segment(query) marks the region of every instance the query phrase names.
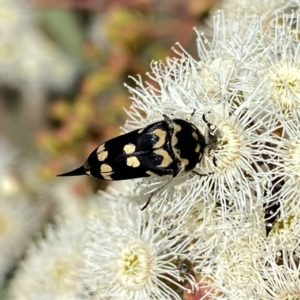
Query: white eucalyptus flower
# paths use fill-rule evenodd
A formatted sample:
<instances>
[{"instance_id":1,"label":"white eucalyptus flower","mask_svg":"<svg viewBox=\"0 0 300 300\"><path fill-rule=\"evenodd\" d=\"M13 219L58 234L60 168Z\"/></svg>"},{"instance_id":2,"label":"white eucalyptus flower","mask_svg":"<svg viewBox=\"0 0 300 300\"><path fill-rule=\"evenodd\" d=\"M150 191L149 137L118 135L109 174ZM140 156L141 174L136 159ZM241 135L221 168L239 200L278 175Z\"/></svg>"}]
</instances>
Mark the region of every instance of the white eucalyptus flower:
<instances>
[{"instance_id":1,"label":"white eucalyptus flower","mask_svg":"<svg viewBox=\"0 0 300 300\"><path fill-rule=\"evenodd\" d=\"M78 300L85 299L81 276L81 270L83 266L83 258L82 253L86 239L86 219L82 218L80 221L78 217L77 222L61 221L48 227L45 234L45 239L40 239L36 244L32 245L25 259L17 271L10 285L9 292L10 299L15 300L22 300L43 299L50 300L58 299L65 300L74 299Z\"/></svg>"},{"instance_id":2,"label":"white eucalyptus flower","mask_svg":"<svg viewBox=\"0 0 300 300\"><path fill-rule=\"evenodd\" d=\"M69 89L73 83L78 73L79 68L76 62L68 58L59 50L57 46L42 34L37 28L33 30L28 30L26 36L23 36L20 41L22 44L22 54L20 64L18 68L22 76L21 86L24 90L33 91L38 90L43 91L49 88L56 91L65 91Z\"/></svg>"},{"instance_id":3,"label":"white eucalyptus flower","mask_svg":"<svg viewBox=\"0 0 300 300\"><path fill-rule=\"evenodd\" d=\"M20 82L20 74L16 71L19 67L20 62L22 53L20 45L20 40L16 36L8 35L8 36L0 34L0 82L11 85L15 86L16 84Z\"/></svg>"},{"instance_id":4,"label":"white eucalyptus flower","mask_svg":"<svg viewBox=\"0 0 300 300\"><path fill-rule=\"evenodd\" d=\"M3 282L5 276L20 258L28 245L33 235L39 228L41 221L41 216L36 208L31 201L30 201L23 196L5 197L0 197L0 282Z\"/></svg>"},{"instance_id":5,"label":"white eucalyptus flower","mask_svg":"<svg viewBox=\"0 0 300 300\"><path fill-rule=\"evenodd\" d=\"M29 27L33 17L33 11L31 11L29 6L29 2L25 0L0 0L0 35L10 35L14 34L20 35L25 30Z\"/></svg>"},{"instance_id":6,"label":"white eucalyptus flower","mask_svg":"<svg viewBox=\"0 0 300 300\"><path fill-rule=\"evenodd\" d=\"M269 144L269 147L271 155L266 158L266 163L272 166L272 172L269 173L272 179L267 190L267 195L272 203L277 202L280 204L281 210L281 217L299 216L299 210L300 206L299 202L300 198L300 180L299 173L300 167L299 162L300 148L299 137L300 139L299 130L299 121L290 119L285 120L281 119L281 126L274 133L274 137L273 142Z\"/></svg>"},{"instance_id":7,"label":"white eucalyptus flower","mask_svg":"<svg viewBox=\"0 0 300 300\"><path fill-rule=\"evenodd\" d=\"M299 246L299 198L300 192L298 160L300 151L298 146L299 134L299 77L299 14L291 10L287 13L274 14L272 23L267 13L253 16L247 12L240 12L234 21L228 20L225 13L218 13L214 19L214 32L211 42L202 33L198 33L198 50L200 61L194 59L180 47L176 51L180 58L168 58L165 63L154 61L149 78L155 85L142 81L140 77L135 80L137 88L129 88L133 102L125 132L162 119L162 114L166 114L172 118L186 118L199 128L207 143L202 160L193 172L180 174L153 197L147 211L157 215L159 228L166 231L176 229L179 236L185 236L184 243L187 247L181 251L192 266L194 286L199 284L199 291L207 286L206 295L210 299L259 299L265 293L261 283L260 265L266 264L267 248L271 251L296 251ZM165 178L154 177L143 180L139 190L143 195L152 192L167 182ZM266 207L273 203L278 205L278 219L274 221L275 226L267 238L266 234L270 228L270 220L265 220ZM284 8L289 8L296 3L290 1Z\"/></svg>"},{"instance_id":8,"label":"white eucalyptus flower","mask_svg":"<svg viewBox=\"0 0 300 300\"><path fill-rule=\"evenodd\" d=\"M299 250L295 252L287 251L266 253L266 260L262 262L260 267L261 279L261 287L265 290L260 299L265 300L286 300L299 299L300 295L299 277L300 273L299 258Z\"/></svg>"},{"instance_id":9,"label":"white eucalyptus flower","mask_svg":"<svg viewBox=\"0 0 300 300\"><path fill-rule=\"evenodd\" d=\"M152 64L152 72L149 76L151 80L156 82L160 89L136 79L137 89L129 88L134 102L132 108L129 112L130 119L127 124L126 130L135 129L146 123L150 123L159 120L163 112L171 117L186 118L191 112L196 111L190 121L197 126L206 138L207 144L201 163L195 171L203 175L202 177L192 173L186 174L180 174L168 185L167 189L153 197L154 209L164 216L170 214L175 216L198 198L207 198L209 194L218 197L222 203L230 202L242 211L250 210L261 203L256 203L257 199L261 200L266 186L270 180L269 167L265 162L264 157L270 155L270 149L266 145L273 142L273 133L278 127L276 118L270 117L269 106L266 107L266 96L260 90L266 81L261 82L258 72L262 58L270 48L264 49L264 37L256 34L264 17L255 17L247 23L246 28L239 29L242 23L240 19L239 28L226 23L222 14L217 14L215 24L215 34L212 42L208 42L203 35L199 35L198 46L201 62L196 61L183 51L180 59L167 59L165 65L161 62ZM148 191L153 191L164 184L165 180L158 178L151 178L143 181L150 187L144 189L144 193ZM147 118L142 117L140 111L145 111ZM247 198L250 202L243 200Z\"/></svg>"},{"instance_id":10,"label":"white eucalyptus flower","mask_svg":"<svg viewBox=\"0 0 300 300\"><path fill-rule=\"evenodd\" d=\"M265 53L264 57L260 61L261 69L257 71L263 83L260 90L260 94L265 96L265 104L269 111L269 114L273 113L278 118L295 118L299 120L300 96L300 46L298 37L300 30L300 14L295 12L288 14L280 14L276 17L274 25L265 29L265 38L271 45Z\"/></svg>"},{"instance_id":11,"label":"white eucalyptus flower","mask_svg":"<svg viewBox=\"0 0 300 300\"><path fill-rule=\"evenodd\" d=\"M259 262L263 260L263 255L265 247L264 230L264 226L258 223L258 213L248 217L242 216L238 213L233 212L228 214L228 219L219 224L214 234L215 242L214 244L205 243L205 239L199 238L190 249L190 253L186 255L194 260L194 266L195 274L204 279L209 277L208 285L214 292L214 298L211 294L212 299L259 299L259 296L262 292L260 288L260 274L257 266Z\"/></svg>"},{"instance_id":12,"label":"white eucalyptus flower","mask_svg":"<svg viewBox=\"0 0 300 300\"><path fill-rule=\"evenodd\" d=\"M17 152L15 148L2 136L1 138L0 136L0 181L10 173L14 166L16 157L17 157Z\"/></svg>"},{"instance_id":13,"label":"white eucalyptus flower","mask_svg":"<svg viewBox=\"0 0 300 300\"><path fill-rule=\"evenodd\" d=\"M168 233L157 228L154 219L148 211L141 212L137 206L132 202L130 204L126 203L131 198L116 199L107 201L108 198L103 193L101 203L110 209L110 218L97 219L90 223L91 240L88 244L85 254L85 261L86 261L84 273L86 286L90 288L92 293L98 295L98 299L122 299L126 300L155 299L181 299L174 286L183 289L177 264L181 254L186 246L178 241L175 231Z\"/></svg>"},{"instance_id":14,"label":"white eucalyptus flower","mask_svg":"<svg viewBox=\"0 0 300 300\"><path fill-rule=\"evenodd\" d=\"M270 26L275 21L276 15L282 12L290 13L292 10L296 10L300 3L296 0L280 0L276 1L270 0L227 0L219 3L216 7L217 9L221 9L223 10L227 20L230 22L236 22L237 16L241 12L247 16L247 19L251 19L258 14L259 16L263 15L265 16L264 21L262 24L264 26Z\"/></svg>"},{"instance_id":15,"label":"white eucalyptus flower","mask_svg":"<svg viewBox=\"0 0 300 300\"><path fill-rule=\"evenodd\" d=\"M168 179L156 176L136 181L125 187L118 183L114 186L123 190L125 197L116 191L100 192L99 204L94 202L85 216L91 220L88 229L83 221L71 226L60 224L57 230L48 230L46 239L33 248L12 283L13 299L83 299L88 296L97 299L145 300L150 299L247 299L293 299L299 296L299 271L300 165L299 120L300 76L299 12L293 11L297 1L285 1L284 5L266 0L262 0L259 13L254 14L253 3L243 0L238 11L236 1L224 5L226 11L217 13L213 19L214 27L211 41L202 33L198 33L198 59L194 59L178 45L175 50L178 58L169 58L164 62L153 62L148 77L154 83L145 82L139 77L135 79L136 88L129 88L133 102L124 132L133 130L162 119L162 114L188 120L199 128L206 142L201 160L194 170L188 173L182 172L167 185ZM153 195L149 207L142 213L137 206L160 187L164 187ZM276 218L266 220L266 211L273 203L278 209ZM16 298L22 294L31 298ZM76 206L71 211L80 213ZM38 268L43 263L44 269Z\"/></svg>"}]
</instances>

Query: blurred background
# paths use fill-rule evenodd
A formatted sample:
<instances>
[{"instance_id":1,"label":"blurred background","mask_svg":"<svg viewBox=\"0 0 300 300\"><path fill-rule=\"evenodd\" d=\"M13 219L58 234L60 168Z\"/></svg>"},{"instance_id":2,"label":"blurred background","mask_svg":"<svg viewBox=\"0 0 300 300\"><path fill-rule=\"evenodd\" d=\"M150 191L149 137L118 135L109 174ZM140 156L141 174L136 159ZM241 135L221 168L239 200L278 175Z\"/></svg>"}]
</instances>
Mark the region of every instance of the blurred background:
<instances>
[{"instance_id":1,"label":"blurred background","mask_svg":"<svg viewBox=\"0 0 300 300\"><path fill-rule=\"evenodd\" d=\"M7 285L30 242L57 213L69 217L85 200L88 195L106 187L104 182L85 177L78 179L55 178L57 174L71 170L82 164L90 153L102 142L118 135L126 119L126 114L123 109L130 106L129 94L124 85L134 86L134 82L127 76L140 74L144 79L152 60L162 60L168 56L177 56L170 48L178 41L190 53L197 57L194 27L203 25L210 8L215 4L216 0L159 0L102 0L0 0L0 288L0 299L4 299Z\"/></svg>"}]
</instances>

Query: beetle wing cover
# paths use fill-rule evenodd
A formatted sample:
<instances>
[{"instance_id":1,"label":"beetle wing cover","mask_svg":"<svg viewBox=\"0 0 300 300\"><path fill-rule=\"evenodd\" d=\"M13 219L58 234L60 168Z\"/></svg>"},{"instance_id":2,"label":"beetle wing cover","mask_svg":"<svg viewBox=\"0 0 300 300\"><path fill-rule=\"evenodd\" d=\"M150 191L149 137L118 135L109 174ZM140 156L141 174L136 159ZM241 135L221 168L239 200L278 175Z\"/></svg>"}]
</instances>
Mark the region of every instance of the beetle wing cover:
<instances>
[{"instance_id":1,"label":"beetle wing cover","mask_svg":"<svg viewBox=\"0 0 300 300\"><path fill-rule=\"evenodd\" d=\"M108 180L121 180L148 177L152 173L159 175L173 174L173 168L177 167L171 154L168 132L168 126L165 121L160 121L147 126L144 128L135 130L112 139L101 145L91 153L85 165L91 175L97 178Z\"/></svg>"}]
</instances>

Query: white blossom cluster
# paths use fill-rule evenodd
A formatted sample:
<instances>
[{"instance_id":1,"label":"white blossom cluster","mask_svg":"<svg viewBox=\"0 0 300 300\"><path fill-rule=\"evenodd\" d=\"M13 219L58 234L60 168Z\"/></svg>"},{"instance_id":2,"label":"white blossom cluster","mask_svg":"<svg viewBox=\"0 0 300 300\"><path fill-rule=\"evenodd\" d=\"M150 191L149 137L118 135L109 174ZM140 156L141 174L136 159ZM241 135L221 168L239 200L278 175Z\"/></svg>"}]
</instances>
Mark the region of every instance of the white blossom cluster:
<instances>
[{"instance_id":1,"label":"white blossom cluster","mask_svg":"<svg viewBox=\"0 0 300 300\"><path fill-rule=\"evenodd\" d=\"M76 64L61 53L58 49L39 29L36 20L36 16L29 0L0 0L0 84L5 84L12 87L20 87L23 93L27 95L26 99L33 101L33 100L42 99L41 95L49 88L60 91L64 91L69 88L78 72Z\"/></svg>"},{"instance_id":2,"label":"white blossom cluster","mask_svg":"<svg viewBox=\"0 0 300 300\"><path fill-rule=\"evenodd\" d=\"M32 248L11 285L11 299L118 299L122 300L175 299L195 300L206 299L300 299L299 245L300 237L300 54L300 8L296 1L275 2L265 1L244 1L240 10L234 0L213 16L213 26L210 38L196 29L199 58L193 58L178 44L175 49L177 58L169 58L164 62L153 62L148 76L152 83L144 82L139 77L135 80L138 88L130 88L133 102L124 131L129 131L162 119L162 113L174 118L188 119L202 132L207 142L202 160L195 169L196 173L181 173L155 195L145 211L138 210L151 192L164 184L169 178L152 177L124 185L116 182L115 189L123 189L122 194L112 190L100 193L98 205L93 204L89 212L81 215L82 220L74 222L71 230L64 222L58 222L58 229L52 226L43 242ZM266 10L257 12L251 6L257 2L257 7L262 3ZM26 297L23 284L30 293L31 297Z\"/></svg>"},{"instance_id":3,"label":"white blossom cluster","mask_svg":"<svg viewBox=\"0 0 300 300\"><path fill-rule=\"evenodd\" d=\"M31 201L29 196L24 194L21 190L20 182L13 172L16 162L18 161L16 152L12 146L2 137L0 137L0 222L0 287L8 275L15 266L16 262L20 259L29 243L32 236L39 227L42 219L42 213L38 211L37 206Z\"/></svg>"}]
</instances>

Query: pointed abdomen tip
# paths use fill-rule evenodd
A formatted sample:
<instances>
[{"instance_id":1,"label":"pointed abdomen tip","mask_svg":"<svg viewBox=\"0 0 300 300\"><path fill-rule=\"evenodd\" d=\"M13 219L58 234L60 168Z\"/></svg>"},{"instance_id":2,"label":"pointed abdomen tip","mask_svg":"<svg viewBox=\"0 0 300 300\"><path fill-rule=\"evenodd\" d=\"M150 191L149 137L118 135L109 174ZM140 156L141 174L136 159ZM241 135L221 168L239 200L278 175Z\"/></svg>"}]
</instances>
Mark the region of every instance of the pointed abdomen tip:
<instances>
[{"instance_id":1,"label":"pointed abdomen tip","mask_svg":"<svg viewBox=\"0 0 300 300\"><path fill-rule=\"evenodd\" d=\"M57 175L55 176L59 177L70 176L75 176L86 175L86 172L84 166L82 166L78 168L69 172Z\"/></svg>"}]
</instances>

